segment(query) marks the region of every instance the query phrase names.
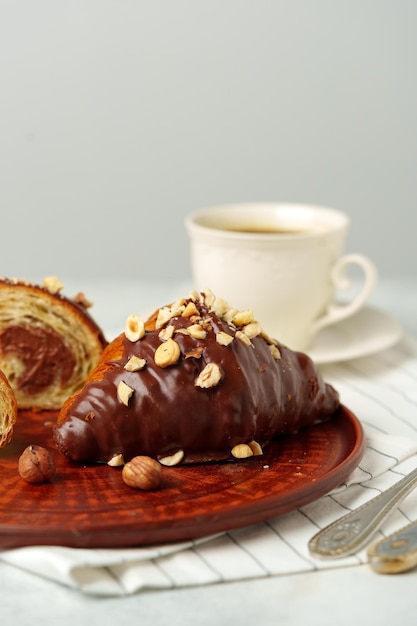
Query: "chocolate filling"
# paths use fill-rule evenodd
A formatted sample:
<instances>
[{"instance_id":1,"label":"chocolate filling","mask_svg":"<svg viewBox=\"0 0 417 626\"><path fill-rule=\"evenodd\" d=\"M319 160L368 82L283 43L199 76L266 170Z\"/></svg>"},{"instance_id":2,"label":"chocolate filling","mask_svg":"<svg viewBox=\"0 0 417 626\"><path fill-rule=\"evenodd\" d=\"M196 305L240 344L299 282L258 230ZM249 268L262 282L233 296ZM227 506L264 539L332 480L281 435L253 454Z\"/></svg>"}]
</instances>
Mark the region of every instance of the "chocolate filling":
<instances>
[{"instance_id":1,"label":"chocolate filling","mask_svg":"<svg viewBox=\"0 0 417 626\"><path fill-rule=\"evenodd\" d=\"M0 350L5 355L14 355L25 365L22 373L18 374L13 382L24 393L34 395L43 391L53 384L59 383L63 387L72 377L75 365L75 359L69 347L65 345L61 336L52 329L34 325L28 326L21 324L7 326L0 335Z\"/></svg>"}]
</instances>

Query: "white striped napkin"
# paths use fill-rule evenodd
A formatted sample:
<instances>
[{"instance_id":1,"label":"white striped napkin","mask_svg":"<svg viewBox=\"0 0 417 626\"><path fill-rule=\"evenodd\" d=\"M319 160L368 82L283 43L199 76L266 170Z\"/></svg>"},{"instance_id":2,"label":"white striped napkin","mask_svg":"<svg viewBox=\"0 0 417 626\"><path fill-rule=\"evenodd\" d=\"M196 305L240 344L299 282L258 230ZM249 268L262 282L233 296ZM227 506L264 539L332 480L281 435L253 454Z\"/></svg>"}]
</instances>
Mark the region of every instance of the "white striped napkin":
<instances>
[{"instance_id":1,"label":"white striped napkin","mask_svg":"<svg viewBox=\"0 0 417 626\"><path fill-rule=\"evenodd\" d=\"M128 595L148 588L158 589L217 583L354 565L366 562L366 549L354 556L334 561L323 561L312 558L308 551L308 540L319 530L350 510L359 506L396 482L417 466L417 343L409 337L393 348L376 355L343 363L323 366L324 378L340 390L342 402L356 414L363 424L367 440L366 451L361 462L344 483L327 495L308 505L282 516L255 525L196 541L149 548L105 550L92 550L55 547L27 547L0 552L1 560L91 595ZM382 527L375 539L388 534L417 518L417 490L408 496Z\"/></svg>"}]
</instances>

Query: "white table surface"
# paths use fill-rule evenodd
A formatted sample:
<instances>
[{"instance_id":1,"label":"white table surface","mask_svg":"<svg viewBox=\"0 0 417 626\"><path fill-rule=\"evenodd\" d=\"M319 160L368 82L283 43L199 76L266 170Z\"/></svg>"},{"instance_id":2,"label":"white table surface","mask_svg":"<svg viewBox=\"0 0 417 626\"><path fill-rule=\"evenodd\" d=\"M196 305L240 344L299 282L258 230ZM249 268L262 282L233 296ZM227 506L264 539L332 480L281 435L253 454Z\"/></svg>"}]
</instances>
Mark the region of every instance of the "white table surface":
<instances>
[{"instance_id":1,"label":"white table surface","mask_svg":"<svg viewBox=\"0 0 417 626\"><path fill-rule=\"evenodd\" d=\"M144 592L121 598L97 598L85 595L0 562L1 622L6 626L23 626L36 624L68 626L90 624L105 626L123 623L180 626L207 624L251 624L300 626L300 624L341 626L354 623L380 626L397 623L406 626L415 624L417 608L417 569L402 575L386 576L376 574L366 565L301 574L173 590ZM133 311L144 314L180 295L186 295L181 290L186 281L182 285L146 284L139 281L137 286L127 294L127 285L81 285L88 296L95 300L94 315L105 329L122 325L127 314ZM402 324L406 333L417 338L417 296L416 285L410 281L382 281L372 297L371 303L396 317ZM73 286L68 284L66 290L72 295Z\"/></svg>"}]
</instances>

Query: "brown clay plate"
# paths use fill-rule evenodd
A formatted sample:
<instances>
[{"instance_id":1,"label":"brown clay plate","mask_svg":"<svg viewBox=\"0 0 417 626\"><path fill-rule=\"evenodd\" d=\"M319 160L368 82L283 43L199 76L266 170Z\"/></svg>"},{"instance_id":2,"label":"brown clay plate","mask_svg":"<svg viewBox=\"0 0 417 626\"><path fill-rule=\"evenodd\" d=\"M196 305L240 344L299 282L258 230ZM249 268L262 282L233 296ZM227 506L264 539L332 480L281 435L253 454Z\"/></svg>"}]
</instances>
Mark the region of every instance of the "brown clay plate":
<instances>
[{"instance_id":1,"label":"brown clay plate","mask_svg":"<svg viewBox=\"0 0 417 626\"><path fill-rule=\"evenodd\" d=\"M243 461L165 468L162 487L152 492L142 492L131 489L122 482L121 470L104 465L94 466L78 466L71 463L54 448L51 435L56 416L54 412L20 412L11 443L0 451L0 548L34 545L57 545L94 548L101 547L109 548L146 545L192 539L266 520L304 505L322 496L341 483L358 464L363 454L365 445L363 431L359 421L347 408L342 407L331 421L310 428L295 436L277 439L265 451L264 455ZM31 485L24 482L17 474L18 458L25 447L32 444L43 445L53 451L57 466L57 474L50 483Z\"/></svg>"}]
</instances>

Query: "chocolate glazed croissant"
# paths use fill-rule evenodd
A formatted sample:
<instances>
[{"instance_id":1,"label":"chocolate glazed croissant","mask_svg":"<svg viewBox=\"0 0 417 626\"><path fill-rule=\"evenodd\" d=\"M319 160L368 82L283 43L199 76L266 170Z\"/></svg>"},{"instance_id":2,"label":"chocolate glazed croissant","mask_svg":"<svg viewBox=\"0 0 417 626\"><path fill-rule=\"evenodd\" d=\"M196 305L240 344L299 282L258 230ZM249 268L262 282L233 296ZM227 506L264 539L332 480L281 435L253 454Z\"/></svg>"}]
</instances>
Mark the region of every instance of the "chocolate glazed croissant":
<instances>
[{"instance_id":1,"label":"chocolate glazed croissant","mask_svg":"<svg viewBox=\"0 0 417 626\"><path fill-rule=\"evenodd\" d=\"M16 423L17 413L17 403L12 389L4 373L0 369L0 448L6 445L12 437L14 425Z\"/></svg>"},{"instance_id":2,"label":"chocolate glazed croissant","mask_svg":"<svg viewBox=\"0 0 417 626\"><path fill-rule=\"evenodd\" d=\"M56 278L51 277L44 280L44 286L31 285L25 282L5 279L0 279L0 366L7 378L14 392L19 409L59 409L67 398L84 383L87 376L96 365L103 350L107 343L100 329L88 313L86 308L87 304L81 294L72 301L59 293L63 285Z\"/></svg>"},{"instance_id":3,"label":"chocolate glazed croissant","mask_svg":"<svg viewBox=\"0 0 417 626\"><path fill-rule=\"evenodd\" d=\"M82 390L67 400L60 412L54 432L56 444L72 460L80 462L101 462L113 465L122 464L137 455L150 455L166 465L238 458L262 453L262 448L279 435L298 432L301 428L331 418L339 405L338 393L330 386L325 384L311 360L305 354L293 352L267 336L253 318L252 312L232 309L221 299L207 291L200 294L194 292L187 298L158 310L144 325L139 317L129 316L124 333L118 336L105 350L96 369L91 374Z\"/></svg>"}]
</instances>

